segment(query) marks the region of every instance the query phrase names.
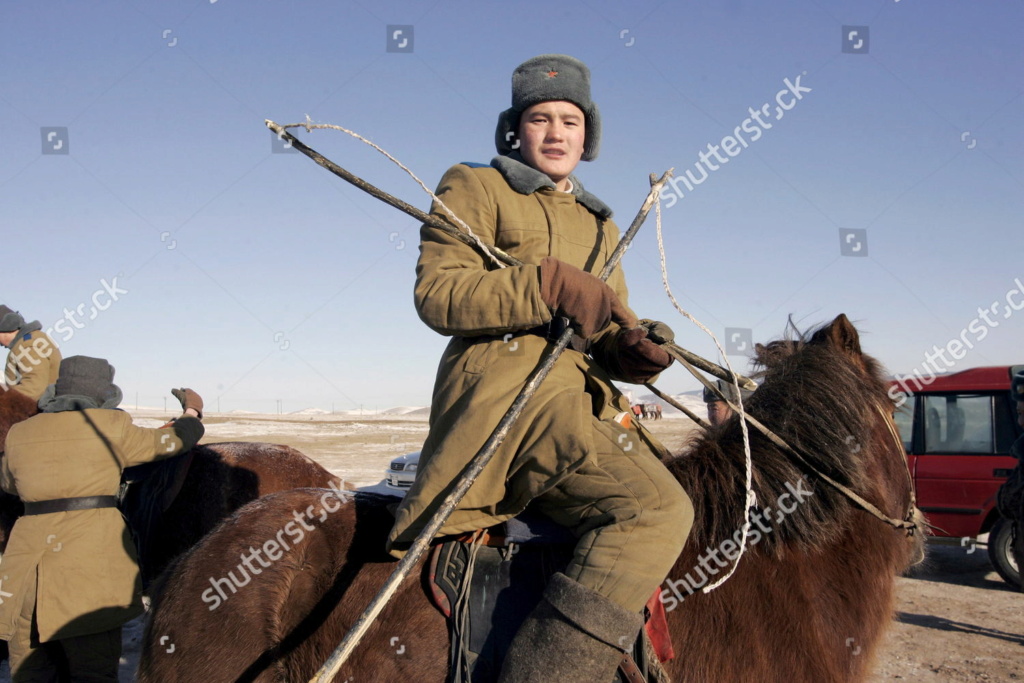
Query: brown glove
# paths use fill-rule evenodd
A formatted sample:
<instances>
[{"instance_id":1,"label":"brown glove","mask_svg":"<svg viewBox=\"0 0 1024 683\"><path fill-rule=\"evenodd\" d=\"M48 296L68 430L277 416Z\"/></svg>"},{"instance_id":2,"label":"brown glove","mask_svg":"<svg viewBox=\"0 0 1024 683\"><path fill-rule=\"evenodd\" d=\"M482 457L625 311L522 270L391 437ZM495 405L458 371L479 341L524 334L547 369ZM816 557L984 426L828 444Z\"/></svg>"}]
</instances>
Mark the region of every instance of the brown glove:
<instances>
[{"instance_id":1,"label":"brown glove","mask_svg":"<svg viewBox=\"0 0 1024 683\"><path fill-rule=\"evenodd\" d=\"M183 411L191 408L197 412L200 419L203 417L203 408L204 406L202 398L196 392L189 388L171 389L172 395L180 401Z\"/></svg>"},{"instance_id":2,"label":"brown glove","mask_svg":"<svg viewBox=\"0 0 1024 683\"><path fill-rule=\"evenodd\" d=\"M541 298L553 310L570 318L582 337L588 337L605 327L612 320L626 328L636 325L636 320L607 284L595 276L569 264L552 257L546 257L540 263Z\"/></svg>"},{"instance_id":3,"label":"brown glove","mask_svg":"<svg viewBox=\"0 0 1024 683\"><path fill-rule=\"evenodd\" d=\"M647 335L650 329L652 338L667 341L674 339L674 333L666 324L652 321L644 321L643 325L621 331L617 340L617 357L620 374L624 380L639 384L647 383L655 376L671 365L673 358Z\"/></svg>"}]
</instances>

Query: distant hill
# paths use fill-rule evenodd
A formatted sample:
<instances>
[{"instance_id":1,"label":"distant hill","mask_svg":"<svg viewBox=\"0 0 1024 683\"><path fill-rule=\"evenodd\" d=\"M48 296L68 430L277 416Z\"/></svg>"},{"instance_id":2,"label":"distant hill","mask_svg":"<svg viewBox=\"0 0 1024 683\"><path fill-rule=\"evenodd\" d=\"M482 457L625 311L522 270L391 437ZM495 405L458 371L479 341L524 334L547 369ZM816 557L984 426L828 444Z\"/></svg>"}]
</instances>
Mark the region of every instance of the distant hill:
<instances>
[{"instance_id":1,"label":"distant hill","mask_svg":"<svg viewBox=\"0 0 1024 683\"><path fill-rule=\"evenodd\" d=\"M400 406L380 411L380 414L398 415L407 416L414 416L429 415L429 407L404 406Z\"/></svg>"},{"instance_id":2,"label":"distant hill","mask_svg":"<svg viewBox=\"0 0 1024 683\"><path fill-rule=\"evenodd\" d=\"M706 406L703 400L703 391L694 391L671 395L670 396L691 411L702 417L706 416ZM677 409L653 394L647 394L640 396L633 397L633 403L654 404L662 405L663 416L681 417L684 415Z\"/></svg>"}]
</instances>

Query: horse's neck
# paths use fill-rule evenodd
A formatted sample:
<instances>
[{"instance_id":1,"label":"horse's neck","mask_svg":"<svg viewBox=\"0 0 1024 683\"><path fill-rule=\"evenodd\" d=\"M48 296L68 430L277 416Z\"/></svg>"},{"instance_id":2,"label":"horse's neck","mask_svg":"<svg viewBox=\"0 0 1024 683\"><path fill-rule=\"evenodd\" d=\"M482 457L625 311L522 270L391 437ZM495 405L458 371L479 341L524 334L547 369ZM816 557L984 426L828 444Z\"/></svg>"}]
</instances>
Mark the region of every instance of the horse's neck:
<instances>
[{"instance_id":1,"label":"horse's neck","mask_svg":"<svg viewBox=\"0 0 1024 683\"><path fill-rule=\"evenodd\" d=\"M699 589L666 612L677 657L667 665L672 680L683 683L711 680L785 680L789 683L816 683L821 680L861 681L865 664L891 618L894 595L893 575L900 569L899 550L892 540L877 533L877 520L865 515L828 545L807 552L789 543L775 555L766 555L756 548L750 549L731 578L708 594ZM663 586L670 590L673 583L694 575L693 553L685 553L687 560L678 562ZM851 638L863 652L859 662L852 662L846 638ZM718 577L729 569L720 569Z\"/></svg>"}]
</instances>

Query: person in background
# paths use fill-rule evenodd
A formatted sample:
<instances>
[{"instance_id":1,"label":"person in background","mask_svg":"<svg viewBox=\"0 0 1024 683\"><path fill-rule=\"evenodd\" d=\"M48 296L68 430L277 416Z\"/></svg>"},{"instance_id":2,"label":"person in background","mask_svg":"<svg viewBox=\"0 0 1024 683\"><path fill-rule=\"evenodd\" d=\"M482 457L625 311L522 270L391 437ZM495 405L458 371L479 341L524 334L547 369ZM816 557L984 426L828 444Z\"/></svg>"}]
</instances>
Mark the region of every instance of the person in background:
<instances>
[{"instance_id":1,"label":"person in background","mask_svg":"<svg viewBox=\"0 0 1024 683\"><path fill-rule=\"evenodd\" d=\"M707 406L708 420L712 426L718 426L722 424L735 414L726 401L705 386L703 393L703 399ZM720 392L733 404L737 403L736 387L730 382L718 378L716 385ZM742 389L742 397L745 401L754 392Z\"/></svg>"},{"instance_id":2,"label":"person in background","mask_svg":"<svg viewBox=\"0 0 1024 683\"><path fill-rule=\"evenodd\" d=\"M1024 593L1024 432L1011 445L1010 452L1019 462L1000 488L997 495L997 505L1001 514L1011 524L1012 550L1018 569L1021 573L1020 590ZM1011 398L1014 402L1019 427L1024 431L1024 370L1014 376L1011 383Z\"/></svg>"},{"instance_id":3,"label":"person in background","mask_svg":"<svg viewBox=\"0 0 1024 683\"><path fill-rule=\"evenodd\" d=\"M14 683L40 683L58 680L59 671L69 681L116 682L121 651L121 625L142 613L141 582L135 549L125 522L115 504L123 468L172 456L194 447L203 435L201 398L191 389L176 390L185 413L170 425L156 429L136 427L127 413L117 409L123 394L113 382L114 369L106 360L75 355L62 361L56 383L48 387L40 401L41 413L11 427L6 442L6 451L0 469L0 487L23 500L26 514L17 520L0 563L0 639L9 641L10 666Z\"/></svg>"},{"instance_id":4,"label":"person in background","mask_svg":"<svg viewBox=\"0 0 1024 683\"><path fill-rule=\"evenodd\" d=\"M57 380L61 358L61 353L51 338L41 330L41 324L37 321L26 323L21 314L5 305L0 305L0 344L10 349L5 366L4 375L5 388L11 388L35 400L40 398L48 386Z\"/></svg>"}]
</instances>

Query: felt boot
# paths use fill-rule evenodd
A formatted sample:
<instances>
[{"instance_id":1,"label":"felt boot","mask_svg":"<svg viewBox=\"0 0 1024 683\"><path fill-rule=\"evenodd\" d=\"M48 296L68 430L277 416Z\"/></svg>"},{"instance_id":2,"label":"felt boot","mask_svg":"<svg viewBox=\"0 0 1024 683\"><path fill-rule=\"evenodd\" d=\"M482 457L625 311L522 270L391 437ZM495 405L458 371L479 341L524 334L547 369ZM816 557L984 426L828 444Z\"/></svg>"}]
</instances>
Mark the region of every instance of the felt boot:
<instances>
[{"instance_id":1,"label":"felt boot","mask_svg":"<svg viewBox=\"0 0 1024 683\"><path fill-rule=\"evenodd\" d=\"M634 642L643 622L642 615L628 611L604 597L560 573L555 573L547 588L543 599L525 620L511 644L502 667L499 683L533 683L541 681L557 681L561 683L606 683L613 680L619 661Z\"/></svg>"}]
</instances>

